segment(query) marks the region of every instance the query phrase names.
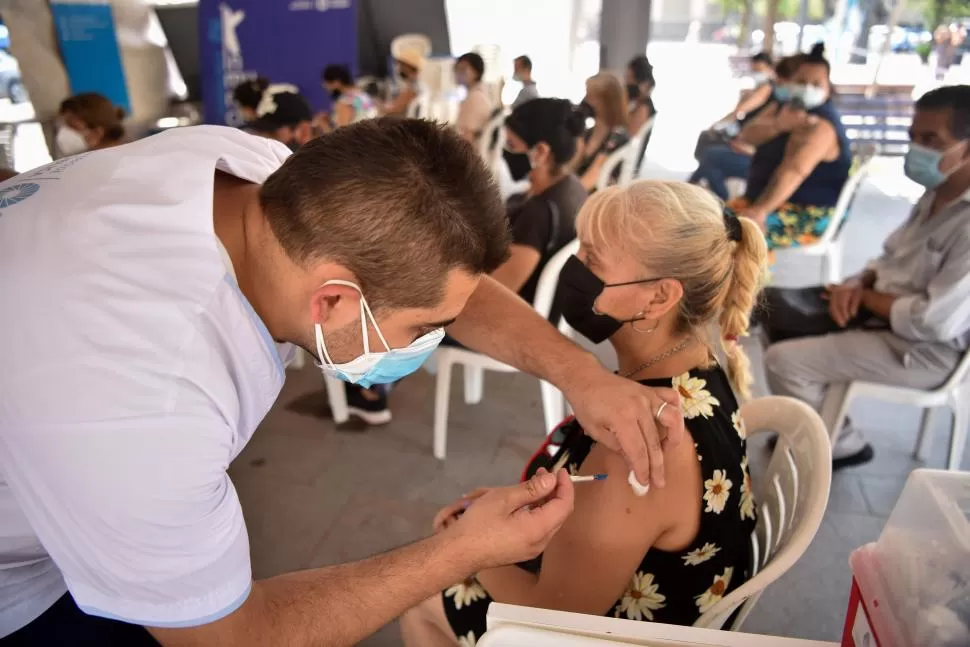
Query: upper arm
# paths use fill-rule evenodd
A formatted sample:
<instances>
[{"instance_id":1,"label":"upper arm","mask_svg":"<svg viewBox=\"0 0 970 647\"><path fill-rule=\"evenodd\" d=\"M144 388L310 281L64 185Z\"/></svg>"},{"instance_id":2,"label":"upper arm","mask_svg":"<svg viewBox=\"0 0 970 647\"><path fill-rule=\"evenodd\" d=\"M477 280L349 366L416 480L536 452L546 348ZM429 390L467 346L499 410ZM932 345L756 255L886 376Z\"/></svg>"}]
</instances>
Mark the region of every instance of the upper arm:
<instances>
[{"instance_id":1,"label":"upper arm","mask_svg":"<svg viewBox=\"0 0 970 647\"><path fill-rule=\"evenodd\" d=\"M599 445L595 445L581 467L581 474L607 473L606 481L576 485L574 512L552 540L543 555L537 587L537 598L545 608L604 615L622 594L650 547L680 524L696 522L700 516L700 497L697 493L701 472L691 443L681 443L665 455L670 465L670 479L665 488L652 488L644 497L638 497L627 482L629 469L622 456ZM690 488L690 478L698 482Z\"/></svg>"},{"instance_id":2,"label":"upper arm","mask_svg":"<svg viewBox=\"0 0 970 647\"><path fill-rule=\"evenodd\" d=\"M511 246L509 259L491 274L492 278L502 284L510 290L517 293L521 290L538 265L541 259L540 253L533 246L514 243Z\"/></svg>"},{"instance_id":3,"label":"upper arm","mask_svg":"<svg viewBox=\"0 0 970 647\"><path fill-rule=\"evenodd\" d=\"M334 120L335 125L340 126L344 126L349 124L353 121L354 113L353 106L345 102L338 102L335 107Z\"/></svg>"},{"instance_id":4,"label":"upper arm","mask_svg":"<svg viewBox=\"0 0 970 647\"><path fill-rule=\"evenodd\" d=\"M5 436L0 461L5 475L32 527L57 565L80 609L91 615L119 618L134 624L157 626L188 626L208 622L232 612L247 598L251 585L248 538L237 494L225 470L229 461L231 431L220 417L164 415L71 423L70 429L51 425Z\"/></svg>"},{"instance_id":5,"label":"upper arm","mask_svg":"<svg viewBox=\"0 0 970 647\"><path fill-rule=\"evenodd\" d=\"M740 100L735 109L735 114L747 114L761 106L771 97L772 91L772 86L767 83L755 89L746 96Z\"/></svg>"},{"instance_id":6,"label":"upper arm","mask_svg":"<svg viewBox=\"0 0 970 647\"><path fill-rule=\"evenodd\" d=\"M837 142L837 138L834 127L828 121L820 120L794 132L788 142L781 167L798 173L804 177L811 173L819 163L823 161Z\"/></svg>"}]
</instances>

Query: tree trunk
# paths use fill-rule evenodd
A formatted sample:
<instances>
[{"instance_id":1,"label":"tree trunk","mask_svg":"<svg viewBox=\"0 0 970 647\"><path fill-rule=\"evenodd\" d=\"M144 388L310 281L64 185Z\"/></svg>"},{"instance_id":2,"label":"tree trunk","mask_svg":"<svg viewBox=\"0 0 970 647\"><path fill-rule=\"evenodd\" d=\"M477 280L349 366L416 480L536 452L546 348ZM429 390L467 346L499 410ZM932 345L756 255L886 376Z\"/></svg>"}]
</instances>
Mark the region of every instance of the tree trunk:
<instances>
[{"instance_id":1,"label":"tree trunk","mask_svg":"<svg viewBox=\"0 0 970 647\"><path fill-rule=\"evenodd\" d=\"M742 10L737 41L737 47L742 50L746 48L748 41L750 29L751 16L752 12L753 0L745 0Z\"/></svg>"},{"instance_id":2,"label":"tree trunk","mask_svg":"<svg viewBox=\"0 0 970 647\"><path fill-rule=\"evenodd\" d=\"M763 52L773 55L774 41L774 26L777 21L780 0L768 0L767 3L764 27L764 36L762 48Z\"/></svg>"}]
</instances>

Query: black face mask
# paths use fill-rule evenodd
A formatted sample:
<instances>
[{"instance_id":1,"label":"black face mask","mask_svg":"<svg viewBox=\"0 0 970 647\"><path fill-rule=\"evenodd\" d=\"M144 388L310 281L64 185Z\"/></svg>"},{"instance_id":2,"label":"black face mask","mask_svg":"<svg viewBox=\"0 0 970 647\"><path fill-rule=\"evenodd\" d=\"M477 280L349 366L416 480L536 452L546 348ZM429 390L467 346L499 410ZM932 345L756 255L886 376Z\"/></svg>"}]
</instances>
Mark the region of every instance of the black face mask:
<instances>
[{"instance_id":1,"label":"black face mask","mask_svg":"<svg viewBox=\"0 0 970 647\"><path fill-rule=\"evenodd\" d=\"M562 314L568 324L578 332L595 344L601 343L616 333L625 324L643 320L645 317L639 316L622 321L595 311L595 302L604 289L608 288L656 281L661 279L645 279L620 283L606 284L582 263L575 255L566 261L559 278L559 292Z\"/></svg>"},{"instance_id":2,"label":"black face mask","mask_svg":"<svg viewBox=\"0 0 970 647\"><path fill-rule=\"evenodd\" d=\"M343 92L341 88L337 88L330 90L330 96L332 100L336 100L339 99Z\"/></svg>"},{"instance_id":3,"label":"black face mask","mask_svg":"<svg viewBox=\"0 0 970 647\"><path fill-rule=\"evenodd\" d=\"M517 182L526 178L532 170L532 166L527 153L517 153L506 150L503 153L503 157L508 167L512 179Z\"/></svg>"},{"instance_id":4,"label":"black face mask","mask_svg":"<svg viewBox=\"0 0 970 647\"><path fill-rule=\"evenodd\" d=\"M300 148L300 144L298 143L296 139L290 141L285 144L291 151L295 152Z\"/></svg>"},{"instance_id":5,"label":"black face mask","mask_svg":"<svg viewBox=\"0 0 970 647\"><path fill-rule=\"evenodd\" d=\"M632 102L640 98L641 94L641 87L637 84L627 84L626 89L628 97Z\"/></svg>"}]
</instances>

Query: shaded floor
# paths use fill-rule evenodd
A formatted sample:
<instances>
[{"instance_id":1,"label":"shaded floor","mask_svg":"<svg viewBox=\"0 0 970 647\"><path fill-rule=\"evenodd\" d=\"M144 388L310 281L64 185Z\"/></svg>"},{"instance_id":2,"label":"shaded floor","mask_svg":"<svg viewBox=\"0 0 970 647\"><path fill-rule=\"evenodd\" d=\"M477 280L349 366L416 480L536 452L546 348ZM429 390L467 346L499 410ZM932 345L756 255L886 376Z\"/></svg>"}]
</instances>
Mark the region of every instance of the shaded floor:
<instances>
[{"instance_id":1,"label":"shaded floor","mask_svg":"<svg viewBox=\"0 0 970 647\"><path fill-rule=\"evenodd\" d=\"M542 438L543 428L537 381L522 375L487 374L483 403L470 407L461 402L460 372L454 377L447 460L439 463L430 454L434 378L422 372L406 380L390 396L395 419L388 427L366 433L337 433L330 420L291 412L286 406L321 387L316 369L311 366L290 375L280 401L230 470L243 504L250 535L255 577L265 577L287 571L347 561L384 551L427 534L435 511L475 486L512 483ZM851 581L846 561L852 549L877 537L910 471L920 465L909 458L920 419L917 410L859 401L852 417L867 431L878 453L874 463L836 474L824 523L804 558L762 598L744 628L752 632L830 640L839 638ZM878 250L885 235L905 217L909 203L893 193L901 186L897 175L885 175L866 186L846 230L846 271L855 271ZM775 278L781 282L811 282L817 270L807 266L779 268ZM946 449L944 416L940 416L929 466L943 467ZM400 644L393 625L361 644L373 647ZM762 449L752 446L753 462ZM752 349L755 367L759 362L757 349Z\"/></svg>"}]
</instances>

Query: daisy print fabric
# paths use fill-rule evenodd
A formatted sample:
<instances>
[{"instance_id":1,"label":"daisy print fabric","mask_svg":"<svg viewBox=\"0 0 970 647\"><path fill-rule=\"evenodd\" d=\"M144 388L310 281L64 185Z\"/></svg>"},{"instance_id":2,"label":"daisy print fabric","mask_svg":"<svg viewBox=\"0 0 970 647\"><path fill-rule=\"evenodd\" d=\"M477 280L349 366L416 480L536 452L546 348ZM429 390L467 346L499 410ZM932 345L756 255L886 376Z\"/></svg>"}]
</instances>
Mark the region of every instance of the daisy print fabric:
<instances>
[{"instance_id":1,"label":"daisy print fabric","mask_svg":"<svg viewBox=\"0 0 970 647\"><path fill-rule=\"evenodd\" d=\"M617 598L605 615L628 620L690 625L749 578L750 538L758 515L747 469L746 446L747 435L737 402L724 372L716 365L709 369L696 369L681 375L640 382L647 386L672 388L680 394L685 421L698 462L699 480L696 504L700 522L698 532L691 542L680 550L647 549L640 562L620 587ZM459 645L475 645L485 632L487 610L492 598L474 578L444 590L441 595L447 618ZM522 476L529 479L540 467L550 469L556 466L584 474L583 464L594 444L576 420L570 420L557 428L557 445L552 452L542 449L534 455ZM537 574L542 568L542 557L517 566ZM596 555L607 568L612 557L608 550ZM630 518L631 532L636 532L636 519ZM577 576L575 586L584 586Z\"/></svg>"}]
</instances>

